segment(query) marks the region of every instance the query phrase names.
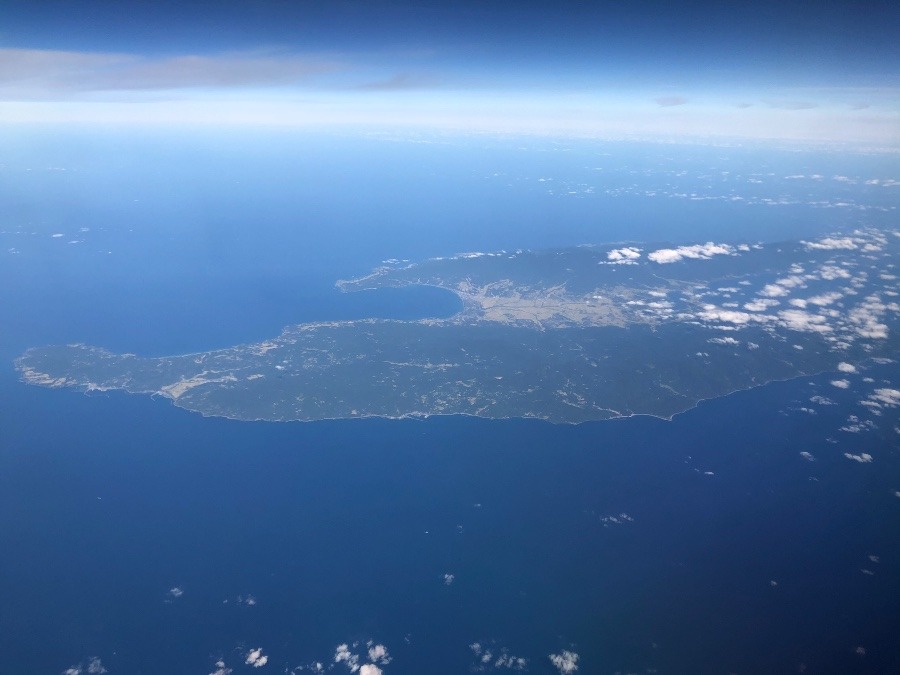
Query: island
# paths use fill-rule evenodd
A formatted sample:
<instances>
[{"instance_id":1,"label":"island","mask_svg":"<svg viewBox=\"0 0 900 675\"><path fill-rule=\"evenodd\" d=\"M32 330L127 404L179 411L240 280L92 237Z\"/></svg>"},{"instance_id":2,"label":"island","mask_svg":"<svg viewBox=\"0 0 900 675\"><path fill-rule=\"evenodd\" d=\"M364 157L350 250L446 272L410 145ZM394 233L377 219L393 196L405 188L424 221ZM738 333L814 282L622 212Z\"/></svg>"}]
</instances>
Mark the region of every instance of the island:
<instances>
[{"instance_id":1,"label":"island","mask_svg":"<svg viewBox=\"0 0 900 675\"><path fill-rule=\"evenodd\" d=\"M557 250L473 252L415 262L389 260L365 276L336 282L342 292L426 284L454 292L463 303L460 312L446 319L396 320L372 319L292 325L268 341L191 354L149 358L82 344L31 347L14 363L24 383L49 387L69 387L86 392L114 390L160 396L189 411L239 420L298 421L353 418L424 418L435 415L468 415L486 418L534 418L557 423L580 423L644 414L668 419L709 399L773 381L840 369L869 358L889 358L897 354L898 282L895 266L900 232L863 229L807 241L772 243L703 243L649 246L635 243L582 246Z\"/></svg>"}]
</instances>

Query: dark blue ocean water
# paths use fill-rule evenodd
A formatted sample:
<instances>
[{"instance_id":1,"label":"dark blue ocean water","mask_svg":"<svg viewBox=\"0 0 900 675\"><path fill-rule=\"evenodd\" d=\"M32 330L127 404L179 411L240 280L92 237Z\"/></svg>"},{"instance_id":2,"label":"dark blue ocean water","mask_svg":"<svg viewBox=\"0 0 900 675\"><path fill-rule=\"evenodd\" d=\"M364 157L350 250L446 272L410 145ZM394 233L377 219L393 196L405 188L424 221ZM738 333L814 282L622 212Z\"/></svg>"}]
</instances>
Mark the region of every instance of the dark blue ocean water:
<instances>
[{"instance_id":1,"label":"dark blue ocean water","mask_svg":"<svg viewBox=\"0 0 900 675\"><path fill-rule=\"evenodd\" d=\"M262 672L282 672L317 661L331 666L337 644L375 640L394 656L384 673L466 673L477 665L470 643L529 659L528 673L556 673L547 656L568 649L580 654L580 672L892 672L900 668L900 497L896 415L888 410L873 432L838 432L849 414L860 414L858 391L834 389L830 375L771 385L703 404L670 422L647 418L577 426L459 418L271 424L206 419L146 397L47 390L19 384L10 361L32 344L80 341L148 355L194 351L265 338L292 322L370 316L407 318L452 314L457 300L434 289L343 295L332 290L335 278L363 273L387 257L416 258L468 250L562 245L620 239L766 241L855 226L866 212L590 194L570 197L545 191L540 176L578 183L597 160L616 167L602 185L663 185L680 177L631 175L657 165L707 169L725 162L758 170L762 155L714 150L535 146L473 138L417 144L358 137L168 139L107 136L4 138L0 283L0 673L57 673L97 655L110 673L210 673L220 657L236 673L253 671L243 660L252 647L270 656ZM877 160L767 154L781 174L877 176ZM898 382L896 364L868 365L876 383ZM828 189L790 181L768 186L773 195ZM816 393L835 401L804 413ZM869 465L847 460L843 453L871 453ZM876 205L882 193L860 191L852 196ZM763 186L740 182L747 195Z\"/></svg>"},{"instance_id":2,"label":"dark blue ocean water","mask_svg":"<svg viewBox=\"0 0 900 675\"><path fill-rule=\"evenodd\" d=\"M337 422L275 425L204 419L158 401L120 395L86 396L20 386L5 372L0 502L3 574L0 631L7 646L3 672L55 672L89 655L100 655L111 673L205 673L218 656L236 664L242 650L261 645L277 667L328 659L339 642L374 639L387 645L396 659L385 672L466 672L473 661L466 645L493 641L532 661L530 672L551 672L546 655L574 643L585 672L790 672L806 664L810 672L888 672L896 667L900 506L897 501L896 443L884 436L835 446L822 442L822 430L843 421L840 414L780 414L810 391L807 382L779 384L705 404L670 423L647 419L572 427L448 418L417 422ZM874 454L877 463L859 466L840 455L847 450ZM623 513L634 520L604 526L604 517ZM236 606L235 597L251 593L257 606ZM168 604L167 591L177 585L185 594ZM801 447L817 455L812 464L799 457Z\"/></svg>"}]
</instances>

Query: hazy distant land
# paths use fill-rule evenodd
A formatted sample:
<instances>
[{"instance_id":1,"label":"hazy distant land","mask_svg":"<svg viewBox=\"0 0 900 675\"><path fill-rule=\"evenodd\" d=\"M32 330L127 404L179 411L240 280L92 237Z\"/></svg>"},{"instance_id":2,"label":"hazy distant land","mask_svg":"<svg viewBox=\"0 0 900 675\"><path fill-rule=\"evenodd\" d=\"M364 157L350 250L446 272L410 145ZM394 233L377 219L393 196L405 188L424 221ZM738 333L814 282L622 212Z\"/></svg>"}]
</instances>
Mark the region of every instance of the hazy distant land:
<instances>
[{"instance_id":1,"label":"hazy distant land","mask_svg":"<svg viewBox=\"0 0 900 675\"><path fill-rule=\"evenodd\" d=\"M408 321L374 319L294 325L266 342L179 356L146 358L85 345L32 347L15 362L24 382L51 387L71 386L84 391L116 389L163 396L189 411L235 419L281 421L365 417L400 418L460 414L491 418L528 417L569 424L641 414L668 418L706 399L769 382L823 371L849 369L861 359L896 355L898 344L893 328L900 310L895 264L899 233L865 230L815 240L766 245L705 243L685 246L604 245L559 250L471 253L414 263L389 261L364 277L336 282L342 291L426 284L450 290L462 299L463 309L451 318Z\"/></svg>"}]
</instances>

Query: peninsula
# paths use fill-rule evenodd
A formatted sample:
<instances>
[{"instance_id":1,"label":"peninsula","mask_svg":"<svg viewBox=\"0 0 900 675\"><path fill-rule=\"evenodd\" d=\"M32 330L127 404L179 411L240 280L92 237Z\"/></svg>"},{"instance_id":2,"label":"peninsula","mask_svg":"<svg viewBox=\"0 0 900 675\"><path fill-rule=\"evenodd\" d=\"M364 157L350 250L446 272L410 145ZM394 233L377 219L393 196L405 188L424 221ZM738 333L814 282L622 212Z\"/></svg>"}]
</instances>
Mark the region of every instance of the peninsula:
<instances>
[{"instance_id":1,"label":"peninsula","mask_svg":"<svg viewBox=\"0 0 900 675\"><path fill-rule=\"evenodd\" d=\"M704 243L675 246L603 245L544 251L475 252L411 263L389 261L363 277L336 282L342 292L423 284L450 290L461 298L462 310L450 318L403 321L375 319L293 325L268 341L193 354L148 358L81 344L33 347L15 360L22 380L29 384L89 391L114 389L160 396L189 411L241 420L302 421L343 418L420 418L436 415L470 415L488 418L536 418L558 423L576 423L635 415L670 417L708 399L773 381L838 369L838 364L897 354L898 281L894 268L900 238L896 232L862 230L815 240L776 244Z\"/></svg>"}]
</instances>

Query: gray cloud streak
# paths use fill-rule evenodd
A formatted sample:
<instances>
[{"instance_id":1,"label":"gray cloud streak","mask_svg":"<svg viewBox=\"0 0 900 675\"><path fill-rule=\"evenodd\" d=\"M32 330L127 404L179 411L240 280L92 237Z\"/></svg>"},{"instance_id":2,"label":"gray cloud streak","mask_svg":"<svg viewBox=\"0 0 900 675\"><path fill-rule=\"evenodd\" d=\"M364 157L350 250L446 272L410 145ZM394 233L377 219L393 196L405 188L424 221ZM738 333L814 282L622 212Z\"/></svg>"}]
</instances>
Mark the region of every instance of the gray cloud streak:
<instances>
[{"instance_id":1,"label":"gray cloud streak","mask_svg":"<svg viewBox=\"0 0 900 675\"><path fill-rule=\"evenodd\" d=\"M683 105L687 103L687 99L681 96L674 95L676 96L664 96L656 98L655 101L659 106L664 107L672 107L676 106Z\"/></svg>"},{"instance_id":2,"label":"gray cloud streak","mask_svg":"<svg viewBox=\"0 0 900 675\"><path fill-rule=\"evenodd\" d=\"M322 57L264 53L227 53L213 56L187 55L158 58L146 58L127 54L9 49L0 49L0 94L4 98L50 98L88 92L159 90L211 87L270 86L297 84L318 75L341 70L344 65Z\"/></svg>"},{"instance_id":3,"label":"gray cloud streak","mask_svg":"<svg viewBox=\"0 0 900 675\"><path fill-rule=\"evenodd\" d=\"M358 89L376 91L397 91L428 88L433 88L439 83L436 78L423 75L418 75L406 73L400 73L386 80L368 83L359 86Z\"/></svg>"},{"instance_id":4,"label":"gray cloud streak","mask_svg":"<svg viewBox=\"0 0 900 675\"><path fill-rule=\"evenodd\" d=\"M812 102L806 101L778 100L768 100L764 102L770 107L783 110L805 110L818 107L818 104Z\"/></svg>"}]
</instances>

